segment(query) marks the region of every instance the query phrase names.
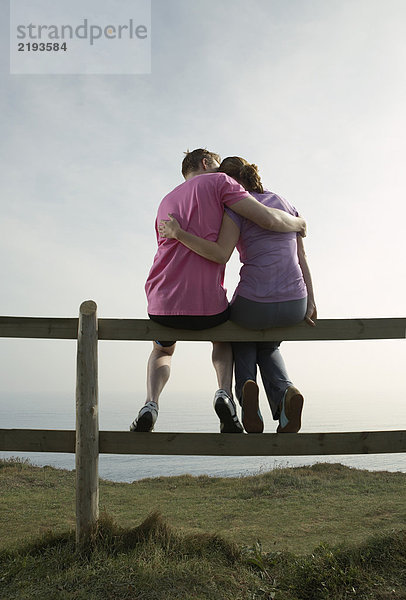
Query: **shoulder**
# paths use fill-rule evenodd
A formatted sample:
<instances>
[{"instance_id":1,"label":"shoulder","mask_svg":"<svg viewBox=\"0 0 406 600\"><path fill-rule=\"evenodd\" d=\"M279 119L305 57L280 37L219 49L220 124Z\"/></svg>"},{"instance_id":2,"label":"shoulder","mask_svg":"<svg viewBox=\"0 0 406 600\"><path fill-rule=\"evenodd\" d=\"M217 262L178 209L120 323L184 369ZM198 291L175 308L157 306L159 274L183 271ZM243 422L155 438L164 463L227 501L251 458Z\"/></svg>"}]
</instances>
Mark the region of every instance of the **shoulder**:
<instances>
[{"instance_id":1,"label":"shoulder","mask_svg":"<svg viewBox=\"0 0 406 600\"><path fill-rule=\"evenodd\" d=\"M237 181L225 173L216 173L212 174L216 177L216 181L217 185L222 186L236 188L240 188L244 189Z\"/></svg>"},{"instance_id":2,"label":"shoulder","mask_svg":"<svg viewBox=\"0 0 406 600\"><path fill-rule=\"evenodd\" d=\"M219 173L207 173L196 176L189 181L196 181L196 184L201 185L209 185L217 187L221 187L224 185L239 185L236 181L224 173Z\"/></svg>"},{"instance_id":3,"label":"shoulder","mask_svg":"<svg viewBox=\"0 0 406 600\"><path fill-rule=\"evenodd\" d=\"M269 190L265 189L263 194L253 194L259 201L267 206L280 209L293 215L298 215L297 211L293 205L283 197Z\"/></svg>"},{"instance_id":4,"label":"shoulder","mask_svg":"<svg viewBox=\"0 0 406 600\"><path fill-rule=\"evenodd\" d=\"M207 173L196 176L189 181L195 181L196 179L196 183L200 185L210 185L221 188L224 187L241 188L242 186L234 179L228 175L219 171L214 173Z\"/></svg>"},{"instance_id":5,"label":"shoulder","mask_svg":"<svg viewBox=\"0 0 406 600\"><path fill-rule=\"evenodd\" d=\"M188 182L186 181L184 181L167 193L162 199L162 201L173 196L176 196L182 193L185 189L185 187Z\"/></svg>"}]
</instances>

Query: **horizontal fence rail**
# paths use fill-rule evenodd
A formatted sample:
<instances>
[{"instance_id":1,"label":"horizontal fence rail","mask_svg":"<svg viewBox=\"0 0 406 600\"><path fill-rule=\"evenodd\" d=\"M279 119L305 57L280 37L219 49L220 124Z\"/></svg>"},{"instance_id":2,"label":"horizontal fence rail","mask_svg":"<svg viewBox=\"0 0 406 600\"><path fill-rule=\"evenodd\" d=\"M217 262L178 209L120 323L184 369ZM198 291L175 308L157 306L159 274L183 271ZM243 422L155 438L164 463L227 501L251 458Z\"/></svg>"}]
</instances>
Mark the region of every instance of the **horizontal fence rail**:
<instances>
[{"instance_id":1,"label":"horizontal fence rail","mask_svg":"<svg viewBox=\"0 0 406 600\"><path fill-rule=\"evenodd\" d=\"M57 318L29 317L0 317L0 337L11 338L26 338L49 339L77 339L78 333L78 318Z\"/></svg>"},{"instance_id":2,"label":"horizontal fence rail","mask_svg":"<svg viewBox=\"0 0 406 600\"><path fill-rule=\"evenodd\" d=\"M310 327L304 322L294 326L254 331L245 329L231 322L227 322L215 328L197 331L167 328L148 319L121 319L99 318L98 323L98 340L144 341L162 339L185 341L254 341L276 340L291 341L361 340L374 339L404 339L406 335L406 318L331 319L318 319L316 327ZM78 327L78 318L5 317L0 317L0 337L14 338L61 339L77 339Z\"/></svg>"},{"instance_id":3,"label":"horizontal fence rail","mask_svg":"<svg viewBox=\"0 0 406 600\"><path fill-rule=\"evenodd\" d=\"M203 433L137 433L117 431L99 431L99 454L173 455L208 456L283 456L306 455L333 455L399 453L406 452L406 430L390 431L283 434L270 433L250 435L238 434ZM49 452L75 453L75 431L58 430L0 429L0 451Z\"/></svg>"}]
</instances>

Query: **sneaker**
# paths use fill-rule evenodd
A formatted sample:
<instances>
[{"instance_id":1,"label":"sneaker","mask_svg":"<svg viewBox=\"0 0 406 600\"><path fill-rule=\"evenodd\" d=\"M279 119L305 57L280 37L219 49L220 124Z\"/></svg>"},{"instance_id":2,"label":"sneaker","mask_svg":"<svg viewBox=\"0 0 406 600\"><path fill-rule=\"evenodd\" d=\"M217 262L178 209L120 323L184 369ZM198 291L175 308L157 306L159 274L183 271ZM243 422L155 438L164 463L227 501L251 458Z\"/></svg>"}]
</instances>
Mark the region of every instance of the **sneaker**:
<instances>
[{"instance_id":1,"label":"sneaker","mask_svg":"<svg viewBox=\"0 0 406 600\"><path fill-rule=\"evenodd\" d=\"M251 380L247 380L244 385L242 391L242 423L246 432L249 433L263 433L264 425L261 413L259 407L259 388L255 381Z\"/></svg>"},{"instance_id":2,"label":"sneaker","mask_svg":"<svg viewBox=\"0 0 406 600\"><path fill-rule=\"evenodd\" d=\"M216 391L214 399L214 408L220 420L220 433L243 433L243 428L237 416L234 400L229 396L225 390L220 389Z\"/></svg>"},{"instance_id":3,"label":"sneaker","mask_svg":"<svg viewBox=\"0 0 406 600\"><path fill-rule=\"evenodd\" d=\"M304 401L303 397L297 389L293 386L286 389L286 391L282 401L281 410L279 421L279 425L277 429L277 433L297 433L301 427L301 417Z\"/></svg>"},{"instance_id":4,"label":"sneaker","mask_svg":"<svg viewBox=\"0 0 406 600\"><path fill-rule=\"evenodd\" d=\"M138 414L138 415L131 425L130 427L130 431L143 432L149 432L153 430L156 421L158 416L158 405L154 401L150 401L142 407Z\"/></svg>"}]
</instances>

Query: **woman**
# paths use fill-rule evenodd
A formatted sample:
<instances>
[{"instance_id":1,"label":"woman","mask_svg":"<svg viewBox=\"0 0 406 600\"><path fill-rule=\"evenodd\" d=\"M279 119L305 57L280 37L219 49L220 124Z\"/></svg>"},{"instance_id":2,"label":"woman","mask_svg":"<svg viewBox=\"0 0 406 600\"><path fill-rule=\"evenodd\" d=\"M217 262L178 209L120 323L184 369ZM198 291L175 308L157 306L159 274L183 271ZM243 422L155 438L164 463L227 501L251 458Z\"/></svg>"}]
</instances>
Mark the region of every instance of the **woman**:
<instances>
[{"instance_id":1,"label":"woman","mask_svg":"<svg viewBox=\"0 0 406 600\"><path fill-rule=\"evenodd\" d=\"M307 262L302 237L294 233L280 233L267 231L226 209L217 242L212 242L193 235L181 229L178 222L169 214L170 220L160 221L159 232L161 236L174 238L195 252L212 261L226 263L236 245L243 265L240 271L240 281L232 299L230 319L240 325L250 329L263 329L296 324L305 319L312 327L317 314L310 272ZM242 407L242 420L247 433L263 432L263 421L259 408L256 378L257 364L259 367L274 420L279 420L278 432L296 432L300 430L303 397L290 381L279 350L280 342L245 342L232 344L235 364L236 395ZM298 212L285 200L263 188L256 166L239 157L227 157L221 164L219 170L234 178L260 202L269 207L281 209L295 216Z\"/></svg>"}]
</instances>

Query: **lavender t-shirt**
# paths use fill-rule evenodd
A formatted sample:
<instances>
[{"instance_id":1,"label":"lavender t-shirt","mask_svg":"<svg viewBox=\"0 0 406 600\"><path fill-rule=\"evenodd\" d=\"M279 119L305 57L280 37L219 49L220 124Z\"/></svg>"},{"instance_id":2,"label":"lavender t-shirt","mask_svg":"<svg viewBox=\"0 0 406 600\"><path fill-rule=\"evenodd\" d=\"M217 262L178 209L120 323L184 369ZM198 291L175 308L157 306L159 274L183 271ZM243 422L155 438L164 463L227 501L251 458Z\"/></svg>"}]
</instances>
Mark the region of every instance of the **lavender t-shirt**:
<instances>
[{"instance_id":1,"label":"lavender t-shirt","mask_svg":"<svg viewBox=\"0 0 406 600\"><path fill-rule=\"evenodd\" d=\"M276 302L303 299L308 294L298 259L297 250L297 237L295 232L283 233L269 231L238 215L228 208L224 208L229 215L240 229L240 236L237 246L243 265L240 270L240 281L234 293L233 301L238 294L247 299L259 302ZM281 209L294 216L298 216L297 210L285 200L272 192L265 190L263 194L251 193L257 200L266 206Z\"/></svg>"}]
</instances>

